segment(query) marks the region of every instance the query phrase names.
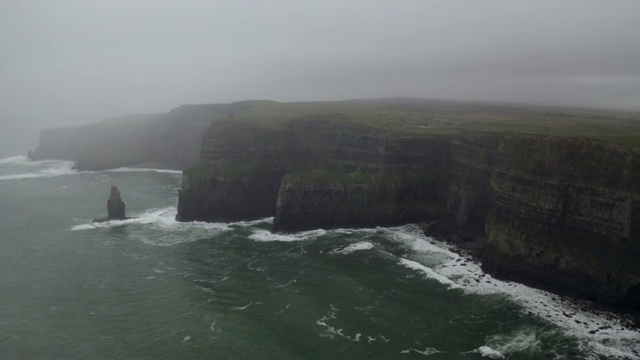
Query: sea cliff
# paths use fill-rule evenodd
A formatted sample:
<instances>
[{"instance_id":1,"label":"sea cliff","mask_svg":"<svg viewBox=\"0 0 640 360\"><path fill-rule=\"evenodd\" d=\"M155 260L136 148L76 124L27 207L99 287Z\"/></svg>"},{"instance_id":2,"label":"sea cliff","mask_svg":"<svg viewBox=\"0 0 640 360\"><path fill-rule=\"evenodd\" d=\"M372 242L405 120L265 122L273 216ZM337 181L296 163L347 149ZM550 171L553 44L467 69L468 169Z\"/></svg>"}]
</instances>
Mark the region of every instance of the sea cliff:
<instances>
[{"instance_id":1,"label":"sea cliff","mask_svg":"<svg viewBox=\"0 0 640 360\"><path fill-rule=\"evenodd\" d=\"M317 228L362 227L436 221L442 225L447 236L456 240L486 239L483 267L497 276L618 306L637 308L640 303L640 174L640 155L636 149L585 138L474 130L451 133L422 133L418 135L354 122L346 114L310 115L268 124L240 119L217 120L204 132L200 161L184 173L177 218L183 221L232 221L274 216L273 231L289 232Z\"/></svg>"},{"instance_id":2,"label":"sea cliff","mask_svg":"<svg viewBox=\"0 0 640 360\"><path fill-rule=\"evenodd\" d=\"M31 160L59 159L73 161L78 170L101 170L126 166L143 166L176 169L183 169L196 163L200 152L202 131L208 127L212 120L227 116L231 110L229 105L184 105L162 114L133 115L104 120L96 123L74 127L41 130L38 146L30 155Z\"/></svg>"}]
</instances>

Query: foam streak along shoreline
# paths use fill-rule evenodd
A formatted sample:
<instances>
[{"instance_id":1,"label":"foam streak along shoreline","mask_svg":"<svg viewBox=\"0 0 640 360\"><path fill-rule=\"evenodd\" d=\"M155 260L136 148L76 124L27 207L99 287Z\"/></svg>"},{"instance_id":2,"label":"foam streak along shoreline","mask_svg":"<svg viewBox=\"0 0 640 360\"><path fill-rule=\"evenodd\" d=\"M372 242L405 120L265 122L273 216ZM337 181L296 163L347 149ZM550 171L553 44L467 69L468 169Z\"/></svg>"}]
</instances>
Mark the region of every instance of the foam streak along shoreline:
<instances>
[{"instance_id":1,"label":"foam streak along shoreline","mask_svg":"<svg viewBox=\"0 0 640 360\"><path fill-rule=\"evenodd\" d=\"M452 246L424 235L417 226L410 225L392 228L315 230L292 234L273 234L267 230L254 227L259 224L272 222L273 218L232 223L210 223L200 222L182 223L174 220L176 210L174 206L164 208L147 210L139 214L137 219L114 221L98 224L89 223L74 226L69 230L84 230L133 224L150 225L164 231L189 231L193 230L216 231L229 231L236 227L251 228L252 234L248 237L257 242L284 241L311 241L328 234L369 234L376 232L397 243L403 244L409 249L408 258L397 257L398 264L411 270L423 273L426 278L434 280L446 285L453 291L462 291L472 296L479 296L500 294L523 307L523 311L552 324L571 336L581 339L585 352L607 356L624 356L635 359L640 356L640 333L625 327L621 318L613 314L597 314L582 310L574 303L562 299L556 295L519 284L495 279L484 273L477 262L464 257ZM380 246L370 241L364 242L360 241L350 244L342 244L334 250L326 253L330 255L348 255L358 251L369 250L375 251ZM432 261L437 258L437 264L424 264L419 261L426 253Z\"/></svg>"},{"instance_id":2,"label":"foam streak along shoreline","mask_svg":"<svg viewBox=\"0 0 640 360\"><path fill-rule=\"evenodd\" d=\"M41 166L42 168L37 171L22 172L0 175L0 180L15 180L62 176L68 175L81 174L110 173L141 172L152 172L168 174L181 175L183 171L179 170L164 169L146 168L123 167L98 171L77 171L74 167L74 161L58 160L47 160L31 161L25 156L15 156L1 159L0 160L0 166L18 166L22 169L26 169L31 170L35 167Z\"/></svg>"}]
</instances>

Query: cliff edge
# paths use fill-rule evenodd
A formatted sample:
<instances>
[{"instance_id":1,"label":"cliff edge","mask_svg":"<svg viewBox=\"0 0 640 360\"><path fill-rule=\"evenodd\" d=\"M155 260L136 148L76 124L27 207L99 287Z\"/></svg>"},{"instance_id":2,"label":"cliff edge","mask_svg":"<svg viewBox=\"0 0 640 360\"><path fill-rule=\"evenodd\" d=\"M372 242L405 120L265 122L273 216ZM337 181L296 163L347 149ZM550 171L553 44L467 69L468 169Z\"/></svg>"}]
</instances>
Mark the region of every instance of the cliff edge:
<instances>
[{"instance_id":1,"label":"cliff edge","mask_svg":"<svg viewBox=\"0 0 640 360\"><path fill-rule=\"evenodd\" d=\"M640 184L640 155L637 149L585 138L482 131L415 133L362 124L344 113L305 116L270 122L257 122L250 119L228 119L214 122L204 134L200 162L185 171L179 199L177 220L234 221L274 216L273 231L298 231L316 228L365 227L437 220L447 228L449 235L458 239L487 238L483 267L492 274L558 292L564 292L604 303L636 309L640 306Z\"/></svg>"}]
</instances>

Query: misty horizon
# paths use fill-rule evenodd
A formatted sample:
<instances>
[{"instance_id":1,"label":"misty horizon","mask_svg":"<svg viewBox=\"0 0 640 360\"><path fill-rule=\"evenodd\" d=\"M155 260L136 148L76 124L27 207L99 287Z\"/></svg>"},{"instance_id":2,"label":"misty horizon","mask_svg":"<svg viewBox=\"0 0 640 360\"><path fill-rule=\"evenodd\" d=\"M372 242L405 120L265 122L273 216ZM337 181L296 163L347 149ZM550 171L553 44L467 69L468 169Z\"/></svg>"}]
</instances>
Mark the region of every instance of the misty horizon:
<instances>
[{"instance_id":1,"label":"misty horizon","mask_svg":"<svg viewBox=\"0 0 640 360\"><path fill-rule=\"evenodd\" d=\"M183 104L224 103L253 99L265 99L283 102L318 101L396 97L498 102L633 111L640 111L640 47L640 26L636 20L640 4L632 1L561 1L514 2L376 1L277 1L85 2L81 1L25 2L11 0L0 3L0 38L3 44L0 71L3 79L0 89L0 122L32 137L42 128L72 126L130 114L166 112Z\"/></svg>"}]
</instances>

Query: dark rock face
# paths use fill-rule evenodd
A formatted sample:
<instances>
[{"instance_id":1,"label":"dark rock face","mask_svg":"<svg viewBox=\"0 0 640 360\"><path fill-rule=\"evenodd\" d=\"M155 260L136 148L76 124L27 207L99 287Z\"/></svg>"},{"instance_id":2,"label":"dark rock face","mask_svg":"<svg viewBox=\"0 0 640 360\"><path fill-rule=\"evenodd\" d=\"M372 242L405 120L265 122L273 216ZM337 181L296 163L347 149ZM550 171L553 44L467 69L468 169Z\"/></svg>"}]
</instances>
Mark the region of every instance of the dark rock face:
<instances>
[{"instance_id":1,"label":"dark rock face","mask_svg":"<svg viewBox=\"0 0 640 360\"><path fill-rule=\"evenodd\" d=\"M454 227L487 236L488 243L483 262L483 269L495 276L512 280L559 293L570 294L604 303L630 308L640 306L636 288L640 283L640 251L636 245L640 239L636 232L637 223L634 219L640 194L640 156L636 150L585 139L510 134L480 138L464 138L453 141L453 173L450 185L448 206L449 218Z\"/></svg>"},{"instance_id":2,"label":"dark rock face","mask_svg":"<svg viewBox=\"0 0 640 360\"><path fill-rule=\"evenodd\" d=\"M120 192L116 186L111 186L110 196L107 203L108 219L114 219L121 220L127 218L125 214L125 205L121 198Z\"/></svg>"},{"instance_id":3,"label":"dark rock face","mask_svg":"<svg viewBox=\"0 0 640 360\"><path fill-rule=\"evenodd\" d=\"M450 137L415 138L386 136L373 129L343 122L338 115L289 122L284 130L267 129L243 121L225 121L214 123L204 135L201 162L185 172L178 210L178 220L231 221L253 219L275 215L273 231L296 231L320 228L378 226L439 219L452 237L462 240L481 238L486 240L484 268L494 275L542 288L629 308L640 307L640 167L640 155L637 150L584 139L517 134L473 133Z\"/></svg>"},{"instance_id":4,"label":"dark rock face","mask_svg":"<svg viewBox=\"0 0 640 360\"><path fill-rule=\"evenodd\" d=\"M183 221L236 221L276 215L274 229L284 231L301 230L319 226L324 227L348 226L357 227L390 224L399 224L433 217L434 209L445 202L446 183L434 179L443 179L446 171L446 142L438 141L423 142L410 139L386 139L371 128L347 122L342 114L331 114L291 121L281 130L262 128L255 124L236 120L217 121L204 135L201 162L185 171L179 199L177 219ZM312 197L318 201L317 206L301 205L299 201ZM357 206L368 209L357 214L352 212Z\"/></svg>"},{"instance_id":5,"label":"dark rock face","mask_svg":"<svg viewBox=\"0 0 640 360\"><path fill-rule=\"evenodd\" d=\"M107 202L107 211L108 215L104 218L97 218L92 220L95 222L103 222L113 220L123 220L127 219L125 212L125 203L122 201L120 192L116 186L111 186L110 196Z\"/></svg>"},{"instance_id":6,"label":"dark rock face","mask_svg":"<svg viewBox=\"0 0 640 360\"><path fill-rule=\"evenodd\" d=\"M377 151L379 158L368 162L363 161L360 168L369 167L369 171L348 171L317 169L305 172L289 173L281 182L277 199L273 231L295 231L316 228L360 227L390 226L441 219L441 209L445 207L447 183L449 172L446 154L447 144L436 140L432 141L413 142L406 139L387 140ZM406 150L403 155L401 149Z\"/></svg>"},{"instance_id":7,"label":"dark rock face","mask_svg":"<svg viewBox=\"0 0 640 360\"><path fill-rule=\"evenodd\" d=\"M635 297L628 292L640 283L640 249L637 245L640 239L634 231L638 224L633 220L640 195L640 154L631 149L609 145L585 139L555 138L538 136L512 135L504 137L497 150L490 181L491 201L485 224L491 258L485 262L486 269L496 274L517 280L527 279L556 291L564 289L588 298L607 303L619 303L622 299Z\"/></svg>"}]
</instances>

